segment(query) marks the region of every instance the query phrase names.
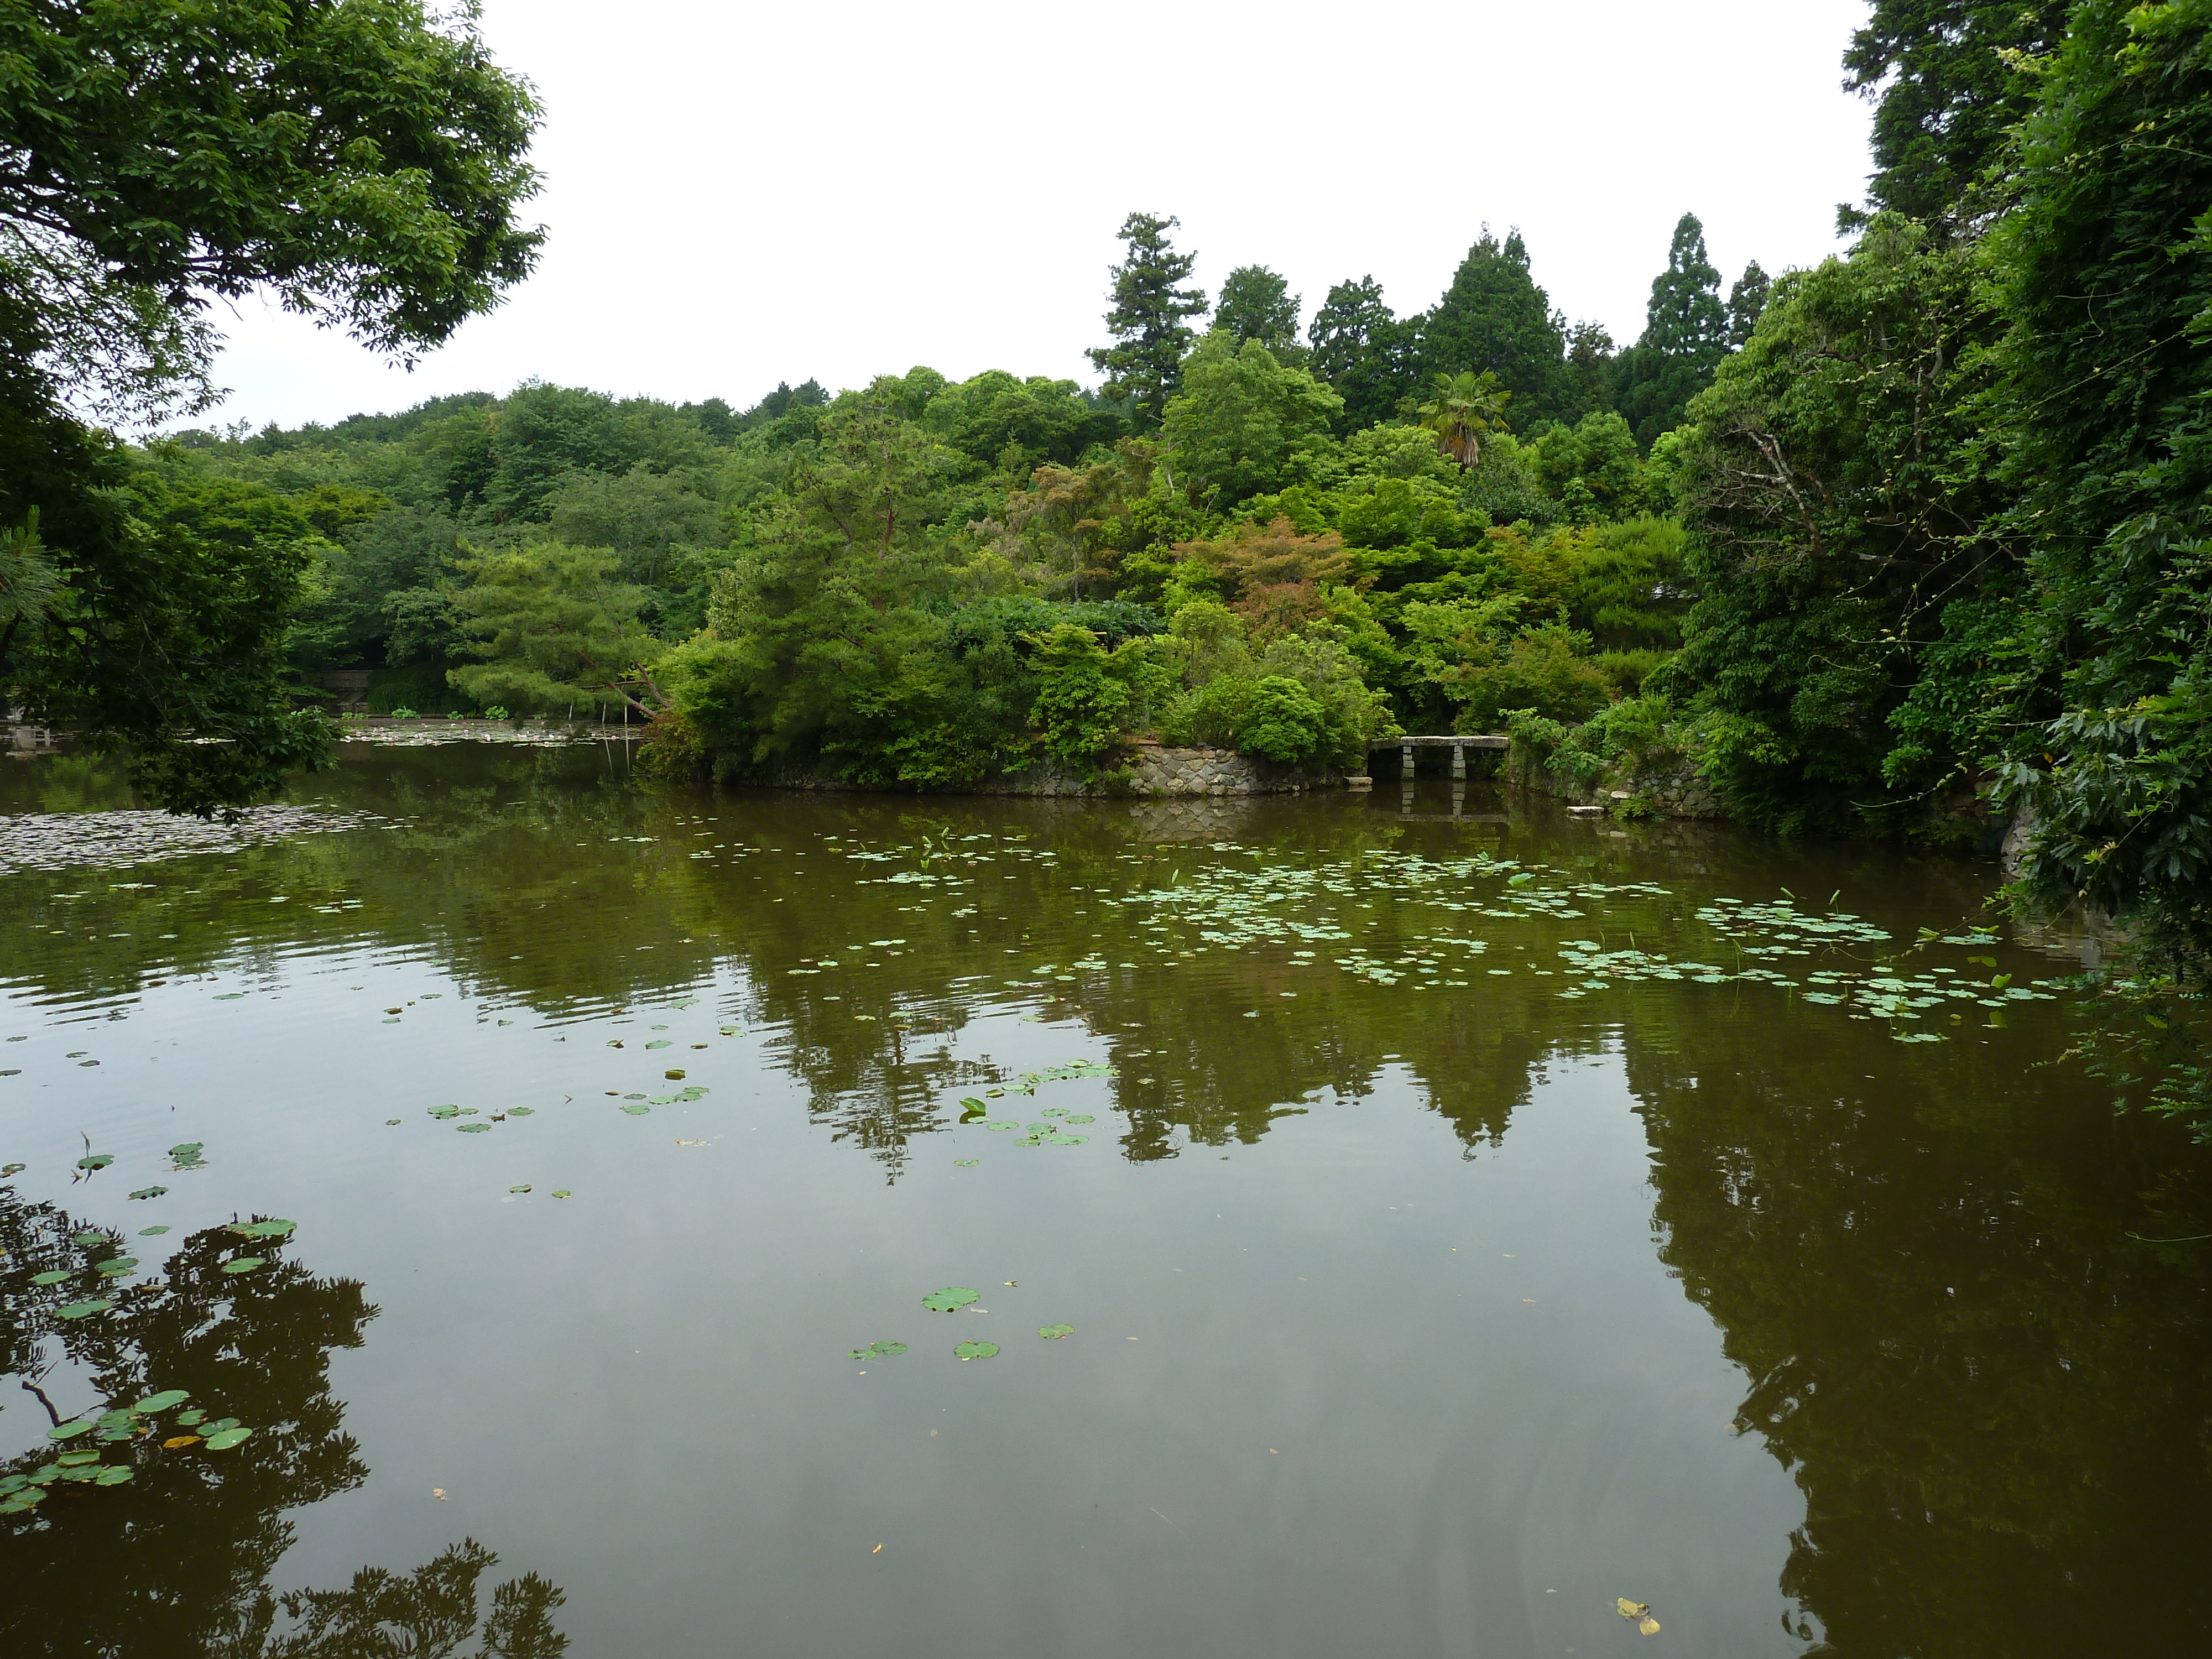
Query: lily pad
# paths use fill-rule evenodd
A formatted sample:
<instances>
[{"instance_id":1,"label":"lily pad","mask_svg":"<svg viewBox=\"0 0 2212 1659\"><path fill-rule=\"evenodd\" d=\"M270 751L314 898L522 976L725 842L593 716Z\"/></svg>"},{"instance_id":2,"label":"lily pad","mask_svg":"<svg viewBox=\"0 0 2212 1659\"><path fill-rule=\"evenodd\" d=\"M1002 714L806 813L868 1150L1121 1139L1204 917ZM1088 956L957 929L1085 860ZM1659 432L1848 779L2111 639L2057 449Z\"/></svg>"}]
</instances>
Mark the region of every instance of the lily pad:
<instances>
[{"instance_id":1,"label":"lily pad","mask_svg":"<svg viewBox=\"0 0 2212 1659\"><path fill-rule=\"evenodd\" d=\"M73 1277L72 1270L56 1269L45 1271L32 1276L30 1283L38 1285L48 1285L63 1282Z\"/></svg>"},{"instance_id":2,"label":"lily pad","mask_svg":"<svg viewBox=\"0 0 2212 1659\"><path fill-rule=\"evenodd\" d=\"M1072 1114L1064 1118L1065 1122L1071 1125L1092 1123L1096 1121L1095 1115L1084 1114L1076 1115Z\"/></svg>"},{"instance_id":3,"label":"lily pad","mask_svg":"<svg viewBox=\"0 0 2212 1659\"><path fill-rule=\"evenodd\" d=\"M127 1196L131 1200L149 1200L160 1197L167 1194L169 1189L165 1186L159 1185L132 1191Z\"/></svg>"},{"instance_id":4,"label":"lily pad","mask_svg":"<svg viewBox=\"0 0 2212 1659\"><path fill-rule=\"evenodd\" d=\"M1063 1339L1074 1334L1074 1327L1064 1324L1054 1324L1038 1328L1039 1337L1051 1340Z\"/></svg>"},{"instance_id":5,"label":"lily pad","mask_svg":"<svg viewBox=\"0 0 2212 1659\"><path fill-rule=\"evenodd\" d=\"M1081 1145L1086 1142L1088 1137L1079 1134L1054 1133L1042 1138L1049 1144L1062 1145Z\"/></svg>"},{"instance_id":6,"label":"lily pad","mask_svg":"<svg viewBox=\"0 0 2212 1659\"><path fill-rule=\"evenodd\" d=\"M221 1270L223 1273L234 1275L251 1273L266 1266L266 1258L252 1256L238 1257L222 1265Z\"/></svg>"},{"instance_id":7,"label":"lily pad","mask_svg":"<svg viewBox=\"0 0 2212 1659\"><path fill-rule=\"evenodd\" d=\"M56 1310L57 1316L65 1320L79 1320L110 1310L114 1304L109 1298L99 1298L63 1304Z\"/></svg>"},{"instance_id":8,"label":"lily pad","mask_svg":"<svg viewBox=\"0 0 2212 1659\"><path fill-rule=\"evenodd\" d=\"M647 1115L651 1109L648 1104L624 1104L619 1109L625 1113L635 1115Z\"/></svg>"},{"instance_id":9,"label":"lily pad","mask_svg":"<svg viewBox=\"0 0 2212 1659\"><path fill-rule=\"evenodd\" d=\"M138 1257L119 1256L98 1264L94 1270L102 1276L118 1277L131 1273L139 1265Z\"/></svg>"},{"instance_id":10,"label":"lily pad","mask_svg":"<svg viewBox=\"0 0 2212 1659\"><path fill-rule=\"evenodd\" d=\"M647 1042L644 1046L647 1050L663 1048L673 1046L672 1041L667 1039L657 1039Z\"/></svg>"},{"instance_id":11,"label":"lily pad","mask_svg":"<svg viewBox=\"0 0 2212 1659\"><path fill-rule=\"evenodd\" d=\"M572 1196L571 1189L556 1189L550 1194L553 1198L564 1200Z\"/></svg>"},{"instance_id":12,"label":"lily pad","mask_svg":"<svg viewBox=\"0 0 2212 1659\"><path fill-rule=\"evenodd\" d=\"M194 1407L177 1414L175 1420L178 1425L185 1426L197 1425L204 1421L204 1413L198 1407Z\"/></svg>"},{"instance_id":13,"label":"lily pad","mask_svg":"<svg viewBox=\"0 0 2212 1659\"><path fill-rule=\"evenodd\" d=\"M91 1432L97 1425L96 1419L85 1419L55 1425L48 1430L49 1438L55 1441L64 1441Z\"/></svg>"},{"instance_id":14,"label":"lily pad","mask_svg":"<svg viewBox=\"0 0 2212 1659\"><path fill-rule=\"evenodd\" d=\"M286 1219L273 1218L251 1223L233 1223L226 1230L240 1236L251 1237L284 1237L295 1231L296 1223Z\"/></svg>"},{"instance_id":15,"label":"lily pad","mask_svg":"<svg viewBox=\"0 0 2212 1659\"><path fill-rule=\"evenodd\" d=\"M169 1389L149 1395L138 1401L131 1409L140 1413L154 1413L166 1411L186 1400L189 1396L186 1391L179 1389Z\"/></svg>"},{"instance_id":16,"label":"lily pad","mask_svg":"<svg viewBox=\"0 0 2212 1659\"><path fill-rule=\"evenodd\" d=\"M167 1224L152 1225L140 1230L140 1237L153 1237L165 1234L172 1230Z\"/></svg>"},{"instance_id":17,"label":"lily pad","mask_svg":"<svg viewBox=\"0 0 2212 1659\"><path fill-rule=\"evenodd\" d=\"M1021 1127L1018 1122L1009 1120L996 1120L985 1122L982 1127L990 1131L1009 1131Z\"/></svg>"},{"instance_id":18,"label":"lily pad","mask_svg":"<svg viewBox=\"0 0 2212 1659\"><path fill-rule=\"evenodd\" d=\"M103 1468L95 1477L94 1484L104 1486L112 1486L126 1483L134 1479L134 1471L128 1465L115 1465Z\"/></svg>"},{"instance_id":19,"label":"lily pad","mask_svg":"<svg viewBox=\"0 0 2212 1659\"><path fill-rule=\"evenodd\" d=\"M253 1431L249 1428L240 1426L227 1429L208 1437L204 1443L210 1451L220 1451L232 1449L249 1438Z\"/></svg>"},{"instance_id":20,"label":"lily pad","mask_svg":"<svg viewBox=\"0 0 2212 1659\"><path fill-rule=\"evenodd\" d=\"M449 1120L461 1115L461 1108L456 1104L447 1104L428 1109L428 1114L435 1119Z\"/></svg>"},{"instance_id":21,"label":"lily pad","mask_svg":"<svg viewBox=\"0 0 2212 1659\"><path fill-rule=\"evenodd\" d=\"M980 1160L970 1158L967 1159L955 1159L956 1167L976 1167L979 1164Z\"/></svg>"},{"instance_id":22,"label":"lily pad","mask_svg":"<svg viewBox=\"0 0 2212 1659\"><path fill-rule=\"evenodd\" d=\"M1001 1352L999 1345L987 1340L962 1342L955 1346L955 1355L962 1360L994 1358Z\"/></svg>"},{"instance_id":23,"label":"lily pad","mask_svg":"<svg viewBox=\"0 0 2212 1659\"><path fill-rule=\"evenodd\" d=\"M100 1458L100 1453L94 1450L82 1450L62 1454L57 1460L61 1467L69 1468L96 1463Z\"/></svg>"},{"instance_id":24,"label":"lily pad","mask_svg":"<svg viewBox=\"0 0 2212 1659\"><path fill-rule=\"evenodd\" d=\"M534 1115L536 1109L522 1106L509 1108L507 1115L517 1117Z\"/></svg>"},{"instance_id":25,"label":"lily pad","mask_svg":"<svg viewBox=\"0 0 2212 1659\"><path fill-rule=\"evenodd\" d=\"M672 1068L664 1072L664 1078L672 1080L683 1080L686 1075L686 1072L681 1068Z\"/></svg>"},{"instance_id":26,"label":"lily pad","mask_svg":"<svg viewBox=\"0 0 2212 1659\"><path fill-rule=\"evenodd\" d=\"M164 1450L174 1450L182 1449L200 1443L201 1436L187 1433L169 1437L161 1443Z\"/></svg>"},{"instance_id":27,"label":"lily pad","mask_svg":"<svg viewBox=\"0 0 2212 1659\"><path fill-rule=\"evenodd\" d=\"M980 1292L969 1287L953 1286L942 1289L922 1298L922 1305L933 1310L951 1312L980 1300Z\"/></svg>"},{"instance_id":28,"label":"lily pad","mask_svg":"<svg viewBox=\"0 0 2212 1659\"><path fill-rule=\"evenodd\" d=\"M489 1133L492 1126L487 1122L473 1122L457 1126L459 1133Z\"/></svg>"},{"instance_id":29,"label":"lily pad","mask_svg":"<svg viewBox=\"0 0 2212 1659\"><path fill-rule=\"evenodd\" d=\"M204 1162L202 1157L205 1143L182 1143L169 1149L168 1155L179 1170L201 1167Z\"/></svg>"},{"instance_id":30,"label":"lily pad","mask_svg":"<svg viewBox=\"0 0 2212 1659\"><path fill-rule=\"evenodd\" d=\"M76 1161L76 1167L89 1171L104 1168L114 1163L114 1156L108 1154L88 1155Z\"/></svg>"},{"instance_id":31,"label":"lily pad","mask_svg":"<svg viewBox=\"0 0 2212 1659\"><path fill-rule=\"evenodd\" d=\"M82 1246L92 1246L104 1242L108 1236L100 1229L81 1229L71 1236L71 1242Z\"/></svg>"}]
</instances>

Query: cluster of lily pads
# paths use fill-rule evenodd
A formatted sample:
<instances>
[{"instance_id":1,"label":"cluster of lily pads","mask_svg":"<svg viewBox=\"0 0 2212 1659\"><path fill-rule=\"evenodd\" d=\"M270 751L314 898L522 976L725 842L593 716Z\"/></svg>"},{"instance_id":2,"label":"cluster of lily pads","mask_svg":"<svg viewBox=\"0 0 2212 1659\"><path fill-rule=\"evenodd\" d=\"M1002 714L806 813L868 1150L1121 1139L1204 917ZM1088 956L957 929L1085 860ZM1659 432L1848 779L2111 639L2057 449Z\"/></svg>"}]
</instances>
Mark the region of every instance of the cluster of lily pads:
<instances>
[{"instance_id":1,"label":"cluster of lily pads","mask_svg":"<svg viewBox=\"0 0 2212 1659\"><path fill-rule=\"evenodd\" d=\"M234 853L251 847L304 836L397 824L401 821L374 813L267 805L246 810L231 821L172 816L160 811L133 810L0 816L0 876L26 870L56 871L72 866L117 868L203 854ZM53 898L78 898L85 894L54 894Z\"/></svg>"},{"instance_id":2,"label":"cluster of lily pads","mask_svg":"<svg viewBox=\"0 0 2212 1659\"><path fill-rule=\"evenodd\" d=\"M55 1488L74 1485L114 1486L133 1480L136 1469L129 1462L106 1462L102 1448L129 1445L159 1432L158 1418L167 1413L175 1431L161 1441L162 1450L175 1453L198 1447L210 1452L226 1452L246 1442L254 1431L228 1416L210 1420L198 1407L179 1411L190 1397L185 1389L168 1389L147 1395L131 1404L58 1424L48 1431L56 1449L52 1460L29 1471L0 1476L0 1515L19 1515L35 1510Z\"/></svg>"},{"instance_id":3,"label":"cluster of lily pads","mask_svg":"<svg viewBox=\"0 0 2212 1659\"><path fill-rule=\"evenodd\" d=\"M955 1313L980 1301L980 1292L972 1287L955 1285L936 1291L921 1298L921 1306L933 1312ZM908 1346L902 1341L880 1340L850 1351L847 1358L857 1361L869 1361L907 1353ZM954 1356L962 1361L997 1357L1002 1351L1000 1345L987 1340L970 1340L955 1345ZM1062 1323L1038 1327L1037 1334L1042 1340L1061 1340L1075 1334L1075 1327Z\"/></svg>"}]
</instances>

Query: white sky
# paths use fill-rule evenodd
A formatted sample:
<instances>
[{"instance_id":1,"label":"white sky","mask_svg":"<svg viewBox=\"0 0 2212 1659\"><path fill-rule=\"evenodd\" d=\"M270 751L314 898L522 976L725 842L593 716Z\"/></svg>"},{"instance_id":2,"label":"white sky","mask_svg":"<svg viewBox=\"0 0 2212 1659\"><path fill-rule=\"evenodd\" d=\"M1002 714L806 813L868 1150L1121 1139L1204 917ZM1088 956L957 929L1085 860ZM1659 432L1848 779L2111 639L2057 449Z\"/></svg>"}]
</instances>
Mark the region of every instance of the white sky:
<instances>
[{"instance_id":1,"label":"white sky","mask_svg":"<svg viewBox=\"0 0 2212 1659\"><path fill-rule=\"evenodd\" d=\"M482 27L496 59L536 82L547 110L534 155L548 181L528 212L551 232L537 276L409 374L336 334L252 302L216 317L229 338L217 375L233 394L209 422L322 422L532 378L681 401L720 394L741 409L782 380L816 376L833 390L925 362L957 379L994 367L1096 382L1081 350L1098 343L1115 231L1133 208L1176 216L1209 295L1234 265L1261 262L1285 274L1310 315L1334 282L1372 272L1401 315L1433 303L1483 223L1522 228L1553 305L1632 340L1679 214L1698 212L1725 285L1754 257L1771 272L1836 252L1834 205L1863 194L1869 106L1842 90L1839 59L1866 0L1480 0L1387 9L1250 0L1149 9L1039 3L713 3L708 0L486 0Z\"/></svg>"}]
</instances>

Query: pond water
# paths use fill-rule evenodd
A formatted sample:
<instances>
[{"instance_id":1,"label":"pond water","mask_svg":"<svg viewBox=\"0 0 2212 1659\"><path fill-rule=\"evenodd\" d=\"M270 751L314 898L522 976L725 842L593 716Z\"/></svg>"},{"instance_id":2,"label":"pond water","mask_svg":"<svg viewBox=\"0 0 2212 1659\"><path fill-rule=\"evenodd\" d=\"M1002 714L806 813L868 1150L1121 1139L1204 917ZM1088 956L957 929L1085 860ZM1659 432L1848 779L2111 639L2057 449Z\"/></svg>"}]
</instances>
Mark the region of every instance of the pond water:
<instances>
[{"instance_id":1,"label":"pond water","mask_svg":"<svg viewBox=\"0 0 2212 1659\"><path fill-rule=\"evenodd\" d=\"M1014 1656L2069 1655L2204 1650L2212 1397L2206 1241L2207 1160L2167 1125L2125 1116L2069 1061L2069 957L1988 926L1991 868L1866 845L1780 845L1715 826L1588 824L1484 789L1188 803L969 800L697 790L636 784L612 748L347 747L253 834L206 836L139 817L110 774L65 754L0 768L0 1633L9 1655Z\"/></svg>"}]
</instances>

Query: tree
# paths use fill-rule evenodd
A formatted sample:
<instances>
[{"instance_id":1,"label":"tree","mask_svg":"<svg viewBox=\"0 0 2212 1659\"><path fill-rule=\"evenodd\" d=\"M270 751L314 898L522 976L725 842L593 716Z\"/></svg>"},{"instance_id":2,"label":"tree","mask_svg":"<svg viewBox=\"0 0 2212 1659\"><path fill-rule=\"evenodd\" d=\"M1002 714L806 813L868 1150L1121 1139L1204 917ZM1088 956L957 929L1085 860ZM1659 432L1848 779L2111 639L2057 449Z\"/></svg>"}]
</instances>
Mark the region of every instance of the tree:
<instances>
[{"instance_id":1,"label":"tree","mask_svg":"<svg viewBox=\"0 0 2212 1659\"><path fill-rule=\"evenodd\" d=\"M1942 234L1986 217L1990 205L1973 188L2004 143L2006 132L2026 116L2033 102L2034 82L2008 63L2008 54L2049 52L2065 38L2072 0L1875 0L1868 22L1855 33L1844 59L1845 86L1875 102L1871 144L1876 169L1868 183L1871 210L1888 210L1929 222ZM1843 204L1838 209L1839 229L1863 228L1869 212Z\"/></svg>"},{"instance_id":2,"label":"tree","mask_svg":"<svg viewBox=\"0 0 2212 1659\"><path fill-rule=\"evenodd\" d=\"M272 794L287 772L325 759L329 738L319 716L288 707L283 645L313 562L282 538L243 541L137 508L130 457L73 417L64 400L152 415L201 400L214 337L202 314L208 301L269 287L284 302L404 361L441 342L529 271L542 236L514 218L538 184L524 154L538 114L529 87L489 62L467 15L432 19L412 0L342 4L244 0L228 5L9 6L0 26L8 82L0 99L0 524L25 533L36 507L39 540L59 586L33 625L20 618L0 648L0 692L40 719L75 725L96 750L128 749L137 784L161 805L210 814Z\"/></svg>"},{"instance_id":3,"label":"tree","mask_svg":"<svg viewBox=\"0 0 2212 1659\"><path fill-rule=\"evenodd\" d=\"M1516 229L1501 244L1486 228L1435 307L1420 320L1419 361L1424 381L1441 374L1492 372L1517 400L1517 412L1528 421L1557 416L1565 387L1565 346L1561 319L1553 314L1546 292L1532 281L1528 249Z\"/></svg>"},{"instance_id":4,"label":"tree","mask_svg":"<svg viewBox=\"0 0 2212 1659\"><path fill-rule=\"evenodd\" d=\"M2042 78L2036 110L2021 128L2016 210L1990 234L2012 326L2002 352L2016 387L2003 430L2024 498L2015 520L2037 596L2020 724L2009 735L2009 786L2038 810L2030 884L2047 902L2081 899L2136 921L2162 946L2193 952L2199 984L2212 954L2212 228L2201 206L2212 189L2212 0L2131 8L2112 0L2084 0Z\"/></svg>"},{"instance_id":5,"label":"tree","mask_svg":"<svg viewBox=\"0 0 2212 1659\"><path fill-rule=\"evenodd\" d=\"M1636 345L1617 360L1613 401L1645 449L1662 433L1680 424L1689 400L1705 386L1727 346L1729 315L1718 295L1720 279L1707 254L1701 224L1694 214L1685 213L1674 231L1667 267L1654 279L1647 309L1647 326Z\"/></svg>"},{"instance_id":6,"label":"tree","mask_svg":"<svg viewBox=\"0 0 2212 1659\"><path fill-rule=\"evenodd\" d=\"M1341 409L1340 398L1303 369L1284 367L1256 341L1237 347L1228 335L1218 331L1208 334L1185 365L1182 388L1166 406L1163 425L1176 468L1189 492L1215 510L1290 482L1297 459L1325 445L1330 422Z\"/></svg>"},{"instance_id":7,"label":"tree","mask_svg":"<svg viewBox=\"0 0 2212 1659\"><path fill-rule=\"evenodd\" d=\"M1238 344L1255 340L1279 361L1295 367L1304 367L1305 349L1297 335L1302 304L1300 297L1288 294L1286 279L1264 266L1249 264L1232 270L1224 280L1211 327L1229 334Z\"/></svg>"},{"instance_id":8,"label":"tree","mask_svg":"<svg viewBox=\"0 0 2212 1659\"><path fill-rule=\"evenodd\" d=\"M1662 688L1695 702L1706 743L1704 766L1747 819L1781 828L1918 820L1982 746L1983 696L1945 700L1919 688L1926 651L2005 586L2014 562L1986 526L2004 498L1979 455L1983 405L1995 381L1989 353L2001 329L1971 253L1896 216L1881 216L1850 256L1779 280L1762 324L1746 348L1723 361L1711 387L1692 402L1677 449L1683 515L1693 536L1686 584L1698 596Z\"/></svg>"},{"instance_id":9,"label":"tree","mask_svg":"<svg viewBox=\"0 0 2212 1659\"><path fill-rule=\"evenodd\" d=\"M1747 264L1741 276L1731 287L1727 303L1726 342L1729 350L1740 350L1747 343L1765 307L1771 290L1771 280L1755 260Z\"/></svg>"},{"instance_id":10,"label":"tree","mask_svg":"<svg viewBox=\"0 0 2212 1659\"><path fill-rule=\"evenodd\" d=\"M1340 428L1352 431L1395 418L1401 403L1415 386L1418 330L1396 318L1383 300L1380 284L1370 276L1334 285L1308 327L1311 356L1308 367L1345 401Z\"/></svg>"},{"instance_id":11,"label":"tree","mask_svg":"<svg viewBox=\"0 0 2212 1659\"><path fill-rule=\"evenodd\" d=\"M1428 428L1435 434L1439 448L1455 461L1463 473L1480 464L1482 436L1504 427L1505 410L1513 393L1500 387L1497 374L1486 370L1480 374L1437 374L1430 400L1419 405L1419 411Z\"/></svg>"},{"instance_id":12,"label":"tree","mask_svg":"<svg viewBox=\"0 0 2212 1659\"><path fill-rule=\"evenodd\" d=\"M511 552L476 554L458 562L468 583L453 599L478 664L450 671L449 683L481 704L504 704L546 712L579 702L618 702L651 716L662 699L646 703L626 688L634 684L653 684L641 665L658 646L637 620L644 590L616 580L619 560L612 551L542 542Z\"/></svg>"},{"instance_id":13,"label":"tree","mask_svg":"<svg viewBox=\"0 0 2212 1659\"><path fill-rule=\"evenodd\" d=\"M442 341L532 270L544 234L514 222L539 179L525 156L538 111L530 87L491 63L467 15L432 19L416 0L346 4L237 0L218 6L128 5L11 7L5 27L10 70L0 124L0 220L15 249L100 267L114 284L158 295L172 314L267 287L289 308L337 324L375 348L405 359ZM28 309L33 322L67 298L33 277Z\"/></svg>"},{"instance_id":14,"label":"tree","mask_svg":"<svg viewBox=\"0 0 2212 1659\"><path fill-rule=\"evenodd\" d=\"M1093 367L1107 377L1104 391L1109 398L1131 398L1155 422L1162 418L1167 401L1179 386L1179 365L1195 336L1184 319L1206 313L1208 300L1201 289L1178 287L1190 277L1195 256L1175 252L1165 234L1180 222L1133 211L1118 234L1127 250L1123 262L1111 268L1113 304L1104 320L1114 344L1087 350Z\"/></svg>"}]
</instances>

